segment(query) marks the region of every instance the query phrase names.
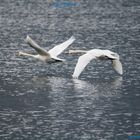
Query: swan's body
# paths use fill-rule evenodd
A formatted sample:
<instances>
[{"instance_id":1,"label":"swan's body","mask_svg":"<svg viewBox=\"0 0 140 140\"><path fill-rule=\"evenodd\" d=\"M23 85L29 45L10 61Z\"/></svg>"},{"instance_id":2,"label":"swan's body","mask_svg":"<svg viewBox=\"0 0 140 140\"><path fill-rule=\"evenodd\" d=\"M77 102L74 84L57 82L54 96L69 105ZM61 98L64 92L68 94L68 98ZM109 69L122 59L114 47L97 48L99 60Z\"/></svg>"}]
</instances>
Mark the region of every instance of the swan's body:
<instances>
[{"instance_id":1,"label":"swan's body","mask_svg":"<svg viewBox=\"0 0 140 140\"><path fill-rule=\"evenodd\" d=\"M34 49L35 49L38 54L36 55L31 54L23 52L19 52L19 56L20 55L28 56L36 58L45 62L52 62L50 61L54 62L52 61L58 62L56 61L60 62L58 61L62 62L66 60L62 59L61 59L57 57L58 55L62 53L65 49L75 41L75 38L73 36L64 42L58 45L51 49L52 50L47 51L39 46L39 45L28 36L27 35L26 42Z\"/></svg>"},{"instance_id":2,"label":"swan's body","mask_svg":"<svg viewBox=\"0 0 140 140\"><path fill-rule=\"evenodd\" d=\"M115 72L119 73L121 76L123 72L122 69L122 65L119 59L119 55L118 54L108 50L94 49L93 50L87 51L80 50L76 50L76 53L81 53L85 52L85 54L79 57L78 61L75 68L74 72L72 76L74 77L72 78L78 78L81 73L90 61L94 59L99 59L103 60L104 59L111 60L113 65L113 68L117 71ZM74 51L70 53L75 53Z\"/></svg>"}]
</instances>

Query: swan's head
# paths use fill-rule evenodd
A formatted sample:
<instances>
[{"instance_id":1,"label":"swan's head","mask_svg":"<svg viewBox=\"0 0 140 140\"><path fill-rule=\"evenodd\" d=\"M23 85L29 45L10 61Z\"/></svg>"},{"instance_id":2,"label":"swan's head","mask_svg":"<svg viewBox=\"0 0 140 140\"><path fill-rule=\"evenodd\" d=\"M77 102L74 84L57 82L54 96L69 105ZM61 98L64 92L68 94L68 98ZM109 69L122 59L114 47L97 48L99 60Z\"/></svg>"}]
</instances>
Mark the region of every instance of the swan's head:
<instances>
[{"instance_id":1,"label":"swan's head","mask_svg":"<svg viewBox=\"0 0 140 140\"><path fill-rule=\"evenodd\" d=\"M112 53L111 55L117 58L118 59L119 59L119 55L116 53Z\"/></svg>"},{"instance_id":2,"label":"swan's head","mask_svg":"<svg viewBox=\"0 0 140 140\"><path fill-rule=\"evenodd\" d=\"M16 54L15 52L16 56L21 56L22 54L22 52L16 52Z\"/></svg>"}]
</instances>

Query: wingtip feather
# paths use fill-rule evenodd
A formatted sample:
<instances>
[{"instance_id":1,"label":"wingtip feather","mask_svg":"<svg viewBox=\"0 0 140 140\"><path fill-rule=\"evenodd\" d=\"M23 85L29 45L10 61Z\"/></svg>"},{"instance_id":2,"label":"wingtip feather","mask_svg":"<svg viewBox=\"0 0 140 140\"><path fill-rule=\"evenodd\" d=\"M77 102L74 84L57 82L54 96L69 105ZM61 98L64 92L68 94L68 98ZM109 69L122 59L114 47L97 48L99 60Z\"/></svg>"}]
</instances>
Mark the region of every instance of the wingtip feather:
<instances>
[{"instance_id":1,"label":"wingtip feather","mask_svg":"<svg viewBox=\"0 0 140 140\"><path fill-rule=\"evenodd\" d=\"M72 77L74 79L78 79L78 76L77 76L73 74Z\"/></svg>"},{"instance_id":2,"label":"wingtip feather","mask_svg":"<svg viewBox=\"0 0 140 140\"><path fill-rule=\"evenodd\" d=\"M73 41L75 41L77 39L72 35L70 39Z\"/></svg>"},{"instance_id":3,"label":"wingtip feather","mask_svg":"<svg viewBox=\"0 0 140 140\"><path fill-rule=\"evenodd\" d=\"M30 39L29 35L27 35L25 41L26 42L28 42L31 38Z\"/></svg>"}]
</instances>

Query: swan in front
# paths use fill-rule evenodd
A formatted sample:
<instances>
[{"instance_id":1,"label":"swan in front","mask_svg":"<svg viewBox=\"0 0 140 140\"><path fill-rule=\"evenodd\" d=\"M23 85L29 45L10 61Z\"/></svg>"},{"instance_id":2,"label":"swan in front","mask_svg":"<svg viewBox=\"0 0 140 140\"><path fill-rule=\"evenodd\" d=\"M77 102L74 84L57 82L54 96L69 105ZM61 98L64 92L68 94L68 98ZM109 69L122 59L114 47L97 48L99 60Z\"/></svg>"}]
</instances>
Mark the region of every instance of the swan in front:
<instances>
[{"instance_id":1,"label":"swan in front","mask_svg":"<svg viewBox=\"0 0 140 140\"><path fill-rule=\"evenodd\" d=\"M69 49L69 53L85 53L85 54L80 56L77 63L74 71L72 77L74 78L78 78L81 73L90 61L94 59L107 60L111 60L112 62L113 67L116 72L121 75L123 74L122 65L119 59L119 55L116 53L109 50L93 49L89 51L79 50L72 50L70 51Z\"/></svg>"},{"instance_id":2,"label":"swan in front","mask_svg":"<svg viewBox=\"0 0 140 140\"><path fill-rule=\"evenodd\" d=\"M32 38L27 35L26 39L25 40L30 46L31 47L34 49L35 49L35 50L38 54L35 55L23 52L21 52L21 51L17 54L25 56L29 56L40 60L44 62L51 62L49 63L56 62L62 62L66 60L63 59L58 58L60 57L56 57L60 54L69 46L75 41L75 37L73 36L72 35L69 39L62 43L58 45L57 45L53 48L48 51L47 51L43 48L41 48Z\"/></svg>"}]
</instances>

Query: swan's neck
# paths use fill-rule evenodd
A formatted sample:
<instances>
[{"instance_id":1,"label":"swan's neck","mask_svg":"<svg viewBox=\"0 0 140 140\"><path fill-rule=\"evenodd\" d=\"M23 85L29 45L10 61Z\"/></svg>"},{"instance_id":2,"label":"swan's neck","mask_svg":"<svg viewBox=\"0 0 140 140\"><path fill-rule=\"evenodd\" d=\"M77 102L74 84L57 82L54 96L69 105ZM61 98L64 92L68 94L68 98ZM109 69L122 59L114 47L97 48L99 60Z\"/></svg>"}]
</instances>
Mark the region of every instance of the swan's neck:
<instances>
[{"instance_id":1,"label":"swan's neck","mask_svg":"<svg viewBox=\"0 0 140 140\"><path fill-rule=\"evenodd\" d=\"M35 55L23 52L19 52L19 56L22 56L20 55L24 56L28 56L32 57L37 58L37 55Z\"/></svg>"},{"instance_id":2,"label":"swan's neck","mask_svg":"<svg viewBox=\"0 0 140 140\"><path fill-rule=\"evenodd\" d=\"M87 53L87 51L85 50L69 50L69 52L67 53L72 54L83 53Z\"/></svg>"}]
</instances>

